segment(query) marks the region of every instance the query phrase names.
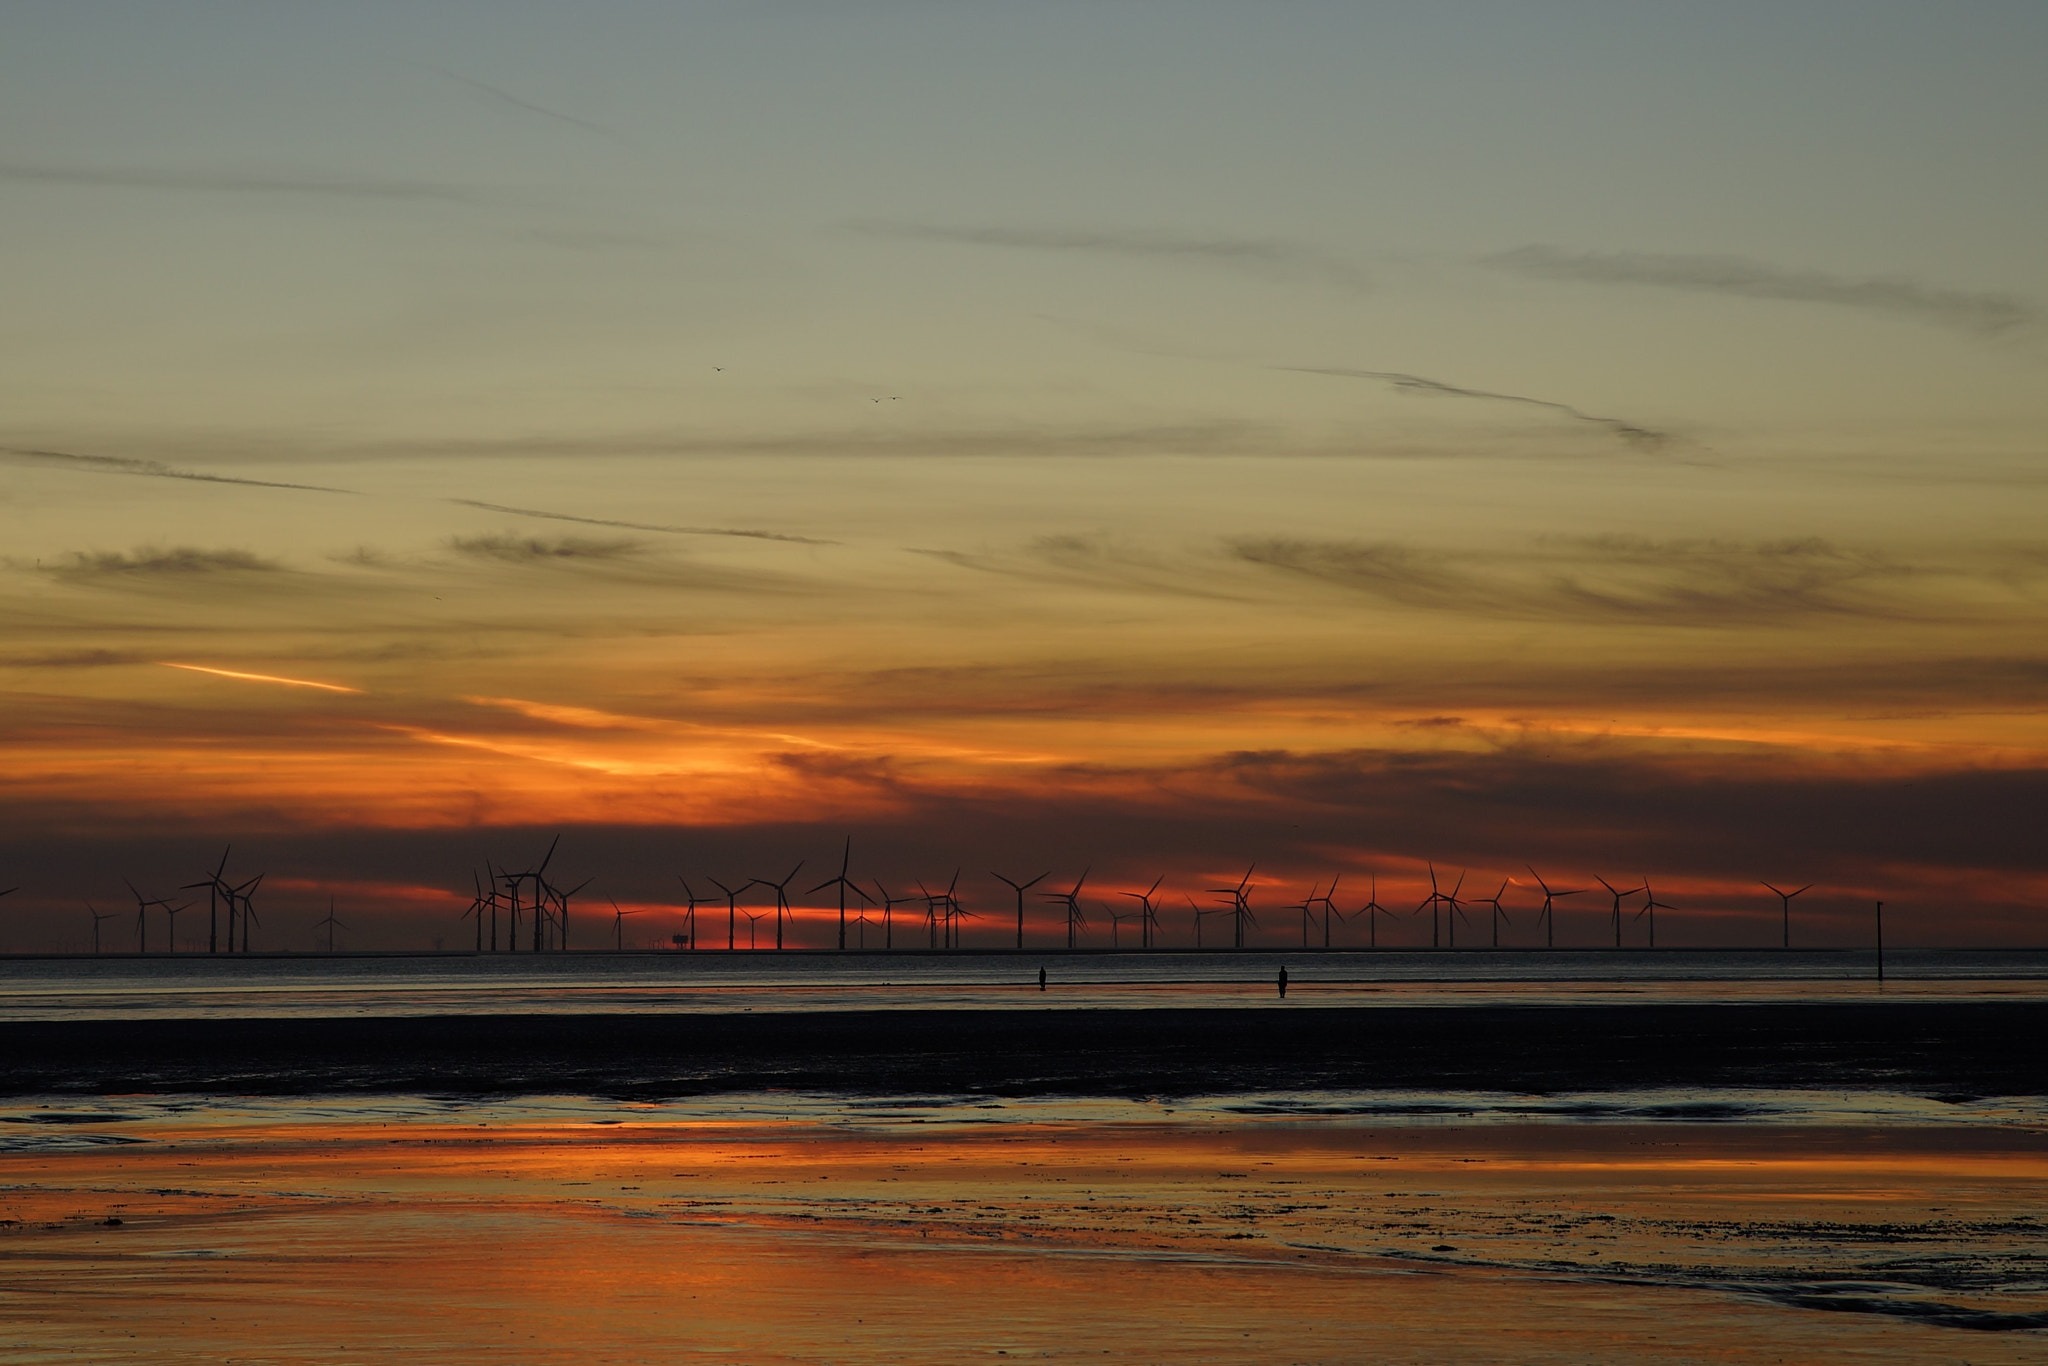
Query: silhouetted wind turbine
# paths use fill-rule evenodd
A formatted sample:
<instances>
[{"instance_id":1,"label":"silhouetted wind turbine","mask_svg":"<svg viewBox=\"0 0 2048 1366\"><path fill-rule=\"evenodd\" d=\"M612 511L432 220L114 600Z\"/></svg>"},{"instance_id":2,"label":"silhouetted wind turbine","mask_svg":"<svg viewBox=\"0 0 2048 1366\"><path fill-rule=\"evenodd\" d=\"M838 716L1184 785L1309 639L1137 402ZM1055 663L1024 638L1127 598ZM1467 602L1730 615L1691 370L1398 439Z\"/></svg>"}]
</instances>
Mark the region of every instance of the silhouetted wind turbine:
<instances>
[{"instance_id":1,"label":"silhouetted wind turbine","mask_svg":"<svg viewBox=\"0 0 2048 1366\"><path fill-rule=\"evenodd\" d=\"M1331 946L1332 918L1344 919L1346 914L1336 909L1332 898L1341 881L1341 875L1334 877L1328 890L1319 896L1312 895L1308 899L1309 904L1314 905L1318 904L1322 906L1323 948L1327 951Z\"/></svg>"},{"instance_id":2,"label":"silhouetted wind turbine","mask_svg":"<svg viewBox=\"0 0 2048 1366\"><path fill-rule=\"evenodd\" d=\"M1615 948L1622 947L1622 926L1621 897L1645 891L1645 887L1640 886L1630 889L1618 889L1604 879L1596 876L1596 880L1610 893L1612 900L1611 918Z\"/></svg>"},{"instance_id":3,"label":"silhouetted wind turbine","mask_svg":"<svg viewBox=\"0 0 2048 1366\"><path fill-rule=\"evenodd\" d=\"M1371 879L1368 902L1356 912L1367 915L1369 930L1369 947L1376 949L1376 920L1379 915L1391 914L1376 900L1376 872L1370 875Z\"/></svg>"},{"instance_id":4,"label":"silhouetted wind turbine","mask_svg":"<svg viewBox=\"0 0 2048 1366\"><path fill-rule=\"evenodd\" d=\"M686 921L689 946L694 951L699 947L696 915L698 904L711 904L716 899L709 897L699 898L688 882L679 875L678 880L684 886L687 900Z\"/></svg>"},{"instance_id":5,"label":"silhouetted wind turbine","mask_svg":"<svg viewBox=\"0 0 2048 1366\"><path fill-rule=\"evenodd\" d=\"M242 938L242 953L250 952L249 935L252 925L260 923L253 908L253 894L267 875L259 874L245 883L229 889L231 900L239 904ZM231 925L234 918L232 912L230 917Z\"/></svg>"},{"instance_id":6,"label":"silhouetted wind turbine","mask_svg":"<svg viewBox=\"0 0 2048 1366\"><path fill-rule=\"evenodd\" d=\"M324 919L316 923L316 928L324 927L327 931L327 940L326 951L331 954L335 949L335 929L340 928L348 928L344 922L340 922L336 916L334 900L331 895L329 913Z\"/></svg>"},{"instance_id":7,"label":"silhouetted wind turbine","mask_svg":"<svg viewBox=\"0 0 2048 1366\"><path fill-rule=\"evenodd\" d=\"M483 922L486 903L480 879L472 869L473 889L473 899L467 908L457 918L473 918L476 940L476 952L481 954L483 950Z\"/></svg>"},{"instance_id":8,"label":"silhouetted wind turbine","mask_svg":"<svg viewBox=\"0 0 2048 1366\"><path fill-rule=\"evenodd\" d=\"M1078 933L1087 928L1087 921L1078 901L1078 894L1092 869L1091 865L1069 891L1042 894L1042 898L1063 903L1067 909L1067 946L1070 950L1077 947Z\"/></svg>"},{"instance_id":9,"label":"silhouetted wind turbine","mask_svg":"<svg viewBox=\"0 0 2048 1366\"><path fill-rule=\"evenodd\" d=\"M1247 924L1256 925L1256 920L1249 903L1248 894L1249 882L1256 867L1255 863L1248 867L1247 872L1236 887L1211 889L1211 893L1227 897L1234 930L1233 947L1240 949L1244 948L1245 930Z\"/></svg>"},{"instance_id":10,"label":"silhouetted wind turbine","mask_svg":"<svg viewBox=\"0 0 2048 1366\"><path fill-rule=\"evenodd\" d=\"M558 934L558 950L565 952L569 951L568 934L570 914L570 899L595 879L588 879L565 891L554 887L552 883L542 882L543 886L553 900L556 907L556 927Z\"/></svg>"},{"instance_id":11,"label":"silhouetted wind turbine","mask_svg":"<svg viewBox=\"0 0 2048 1366\"><path fill-rule=\"evenodd\" d=\"M1310 891L1301 902L1292 904L1284 908L1298 910L1301 914L1301 928L1302 948L1308 949L1310 941L1310 932L1313 922L1313 913L1317 900L1316 894L1320 883L1312 883Z\"/></svg>"},{"instance_id":12,"label":"silhouetted wind turbine","mask_svg":"<svg viewBox=\"0 0 2048 1366\"><path fill-rule=\"evenodd\" d=\"M137 901L137 916L138 954L146 954L146 911L150 906L166 904L161 900L153 900L145 899L133 883L124 877L124 884L128 886Z\"/></svg>"},{"instance_id":13,"label":"silhouetted wind turbine","mask_svg":"<svg viewBox=\"0 0 2048 1366\"><path fill-rule=\"evenodd\" d=\"M813 895L817 892L836 885L838 889L838 948L843 951L846 947L847 916L846 897L848 890L852 890L858 895L864 895L857 886L848 879L847 874L850 864L850 834L844 846L840 873L811 889L808 895Z\"/></svg>"},{"instance_id":14,"label":"silhouetted wind turbine","mask_svg":"<svg viewBox=\"0 0 2048 1366\"><path fill-rule=\"evenodd\" d=\"M893 897L888 893L884 884L877 878L876 883L879 901L884 910L885 950L893 950L893 907L898 904L908 904L918 899L914 896Z\"/></svg>"},{"instance_id":15,"label":"silhouetted wind turbine","mask_svg":"<svg viewBox=\"0 0 2048 1366\"><path fill-rule=\"evenodd\" d=\"M1112 950L1120 949L1120 924L1127 919L1142 919L1142 908L1120 913L1111 906L1098 902L1098 909L1110 920L1112 927Z\"/></svg>"},{"instance_id":16,"label":"silhouetted wind turbine","mask_svg":"<svg viewBox=\"0 0 2048 1366\"><path fill-rule=\"evenodd\" d=\"M1432 915L1432 948L1446 947L1439 933L1437 913L1440 906L1455 914L1462 904L1457 894L1466 875L1461 869L1458 881L1450 893L1446 893L1441 890L1432 862L1427 864L1431 890L1417 910L1429 909ZM1449 913L1444 918L1449 931L1449 947L1455 947L1455 921Z\"/></svg>"},{"instance_id":17,"label":"silhouetted wind turbine","mask_svg":"<svg viewBox=\"0 0 2048 1366\"><path fill-rule=\"evenodd\" d=\"M623 951L623 920L626 916L643 913L638 910L631 912L623 911L614 900L608 897L608 902L612 905L615 912L615 951Z\"/></svg>"},{"instance_id":18,"label":"silhouetted wind turbine","mask_svg":"<svg viewBox=\"0 0 2048 1366\"><path fill-rule=\"evenodd\" d=\"M1010 886L1015 894L1016 910L1016 947L1020 949L1024 948L1024 892L1034 886L1049 874L1049 870L1025 882L1017 882L999 873L990 872L992 876Z\"/></svg>"},{"instance_id":19,"label":"silhouetted wind turbine","mask_svg":"<svg viewBox=\"0 0 2048 1366\"><path fill-rule=\"evenodd\" d=\"M1580 894L1589 889L1551 889L1531 866L1529 870L1543 895L1543 903L1539 914L1545 925L1546 941L1546 948L1554 948L1554 926L1553 903L1556 898Z\"/></svg>"},{"instance_id":20,"label":"silhouetted wind turbine","mask_svg":"<svg viewBox=\"0 0 2048 1366\"><path fill-rule=\"evenodd\" d=\"M223 880L225 866L231 851L231 845L224 848L223 856L215 871L202 882L184 885L180 890L194 890L203 887L209 891L209 932L208 953L218 953L218 933L217 915L219 896L226 885ZM230 951L233 946L232 926L230 936Z\"/></svg>"},{"instance_id":21,"label":"silhouetted wind turbine","mask_svg":"<svg viewBox=\"0 0 2048 1366\"><path fill-rule=\"evenodd\" d=\"M755 882L774 891L776 900L775 946L778 951L784 948L784 921L786 917L793 921L793 916L787 896L787 888L805 861L800 859L797 865L779 882L755 878Z\"/></svg>"},{"instance_id":22,"label":"silhouetted wind turbine","mask_svg":"<svg viewBox=\"0 0 2048 1366\"><path fill-rule=\"evenodd\" d=\"M753 884L749 883L742 884L738 889L728 887L716 878L708 879L723 893L728 903L728 951L733 951L736 947L736 899L738 894Z\"/></svg>"},{"instance_id":23,"label":"silhouetted wind turbine","mask_svg":"<svg viewBox=\"0 0 2048 1366\"><path fill-rule=\"evenodd\" d=\"M1153 948L1153 934L1158 925L1156 910L1151 899L1163 880L1163 874L1143 893L1124 892L1119 895L1140 901L1141 945L1147 949Z\"/></svg>"},{"instance_id":24,"label":"silhouetted wind turbine","mask_svg":"<svg viewBox=\"0 0 2048 1366\"><path fill-rule=\"evenodd\" d=\"M1656 943L1655 932L1655 910L1660 909L1672 910L1676 907L1657 901L1646 877L1642 877L1643 889L1646 898L1645 903L1637 912L1635 918L1647 918L1648 947L1654 949Z\"/></svg>"},{"instance_id":25,"label":"silhouetted wind turbine","mask_svg":"<svg viewBox=\"0 0 2048 1366\"><path fill-rule=\"evenodd\" d=\"M771 912L767 911L750 911L744 913L749 921L749 948L752 952L756 947L756 931L759 919L766 918Z\"/></svg>"},{"instance_id":26,"label":"silhouetted wind turbine","mask_svg":"<svg viewBox=\"0 0 2048 1366\"><path fill-rule=\"evenodd\" d=\"M1473 898L1473 904L1489 905L1491 909L1491 947L1498 948L1498 934L1501 923L1508 918L1501 905L1501 898L1512 879L1505 878L1496 893L1486 898Z\"/></svg>"},{"instance_id":27,"label":"silhouetted wind turbine","mask_svg":"<svg viewBox=\"0 0 2048 1366\"><path fill-rule=\"evenodd\" d=\"M118 913L114 912L100 913L90 903L86 903L89 913L92 917L92 930L93 952L97 956L101 951L100 923L105 920L118 918Z\"/></svg>"},{"instance_id":28,"label":"silhouetted wind turbine","mask_svg":"<svg viewBox=\"0 0 2048 1366\"><path fill-rule=\"evenodd\" d=\"M1782 926L1782 947L1789 948L1789 907L1792 900L1805 891L1812 889L1813 883L1788 892L1766 882L1762 884L1779 896L1781 900Z\"/></svg>"}]
</instances>

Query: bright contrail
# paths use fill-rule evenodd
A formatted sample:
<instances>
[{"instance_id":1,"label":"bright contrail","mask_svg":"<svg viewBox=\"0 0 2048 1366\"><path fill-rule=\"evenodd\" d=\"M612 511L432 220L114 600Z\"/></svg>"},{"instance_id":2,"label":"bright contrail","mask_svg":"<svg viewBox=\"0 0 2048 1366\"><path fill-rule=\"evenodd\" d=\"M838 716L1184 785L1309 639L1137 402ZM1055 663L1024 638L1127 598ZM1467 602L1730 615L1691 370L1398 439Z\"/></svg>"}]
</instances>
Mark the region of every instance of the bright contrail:
<instances>
[{"instance_id":1,"label":"bright contrail","mask_svg":"<svg viewBox=\"0 0 2048 1366\"><path fill-rule=\"evenodd\" d=\"M335 684L248 672L244 672L168 661L158 661L162 666L236 679L318 689L342 693L356 694L363 690Z\"/></svg>"}]
</instances>

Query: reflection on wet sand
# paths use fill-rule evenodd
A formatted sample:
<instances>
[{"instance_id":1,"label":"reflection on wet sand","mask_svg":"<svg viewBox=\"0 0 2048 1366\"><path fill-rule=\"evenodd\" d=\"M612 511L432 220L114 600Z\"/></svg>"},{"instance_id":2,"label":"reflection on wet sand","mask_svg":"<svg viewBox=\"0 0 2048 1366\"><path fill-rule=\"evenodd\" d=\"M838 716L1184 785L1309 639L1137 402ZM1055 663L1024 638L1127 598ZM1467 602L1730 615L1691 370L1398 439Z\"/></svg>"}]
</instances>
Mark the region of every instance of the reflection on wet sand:
<instances>
[{"instance_id":1,"label":"reflection on wet sand","mask_svg":"<svg viewBox=\"0 0 2048 1366\"><path fill-rule=\"evenodd\" d=\"M0 1339L13 1360L74 1352L99 1359L351 1361L404 1353L442 1361L950 1361L1002 1357L1104 1361L2014 1361L2038 1359L2048 1319L2048 1225L2036 1216L2048 1171L2048 1138L2038 1114L1714 1122L1302 1113L1230 1103L840 1104L767 1096L745 1103L388 1103L353 1114L315 1102L133 1104L7 1109L0 1158Z\"/></svg>"}]
</instances>

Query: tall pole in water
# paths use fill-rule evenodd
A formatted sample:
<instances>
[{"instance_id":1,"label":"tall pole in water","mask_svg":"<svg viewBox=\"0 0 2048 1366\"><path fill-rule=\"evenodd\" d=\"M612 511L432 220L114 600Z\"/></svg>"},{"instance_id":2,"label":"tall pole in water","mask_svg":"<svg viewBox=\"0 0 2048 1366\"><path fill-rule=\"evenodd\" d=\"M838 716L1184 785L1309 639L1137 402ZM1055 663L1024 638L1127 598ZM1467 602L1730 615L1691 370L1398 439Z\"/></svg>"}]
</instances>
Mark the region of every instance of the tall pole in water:
<instances>
[{"instance_id":1,"label":"tall pole in water","mask_svg":"<svg viewBox=\"0 0 2048 1366\"><path fill-rule=\"evenodd\" d=\"M1882 913L1883 901L1875 901L1875 919L1877 963L1877 978L1881 987L1884 979L1883 935L1882 930Z\"/></svg>"}]
</instances>

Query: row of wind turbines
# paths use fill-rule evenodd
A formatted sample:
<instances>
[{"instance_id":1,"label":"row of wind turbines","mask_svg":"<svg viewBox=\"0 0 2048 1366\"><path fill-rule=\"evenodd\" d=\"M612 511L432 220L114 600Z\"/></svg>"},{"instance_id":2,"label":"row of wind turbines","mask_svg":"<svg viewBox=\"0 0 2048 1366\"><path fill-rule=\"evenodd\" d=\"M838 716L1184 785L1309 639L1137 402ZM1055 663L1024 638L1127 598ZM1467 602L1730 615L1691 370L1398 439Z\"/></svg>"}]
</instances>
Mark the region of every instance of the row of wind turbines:
<instances>
[{"instance_id":1,"label":"row of wind turbines","mask_svg":"<svg viewBox=\"0 0 2048 1366\"><path fill-rule=\"evenodd\" d=\"M267 875L261 873L240 882L230 882L225 871L233 846L228 846L214 869L197 882L178 887L179 892L205 891L208 908L206 953L251 953L251 931L262 924L254 906L254 895ZM197 899L181 900L166 896L146 897L130 879L122 878L135 902L135 953L150 953L150 911L160 911L165 919L164 952L177 953L177 916L197 908ZM101 912L90 901L85 904L91 919L92 953L103 952L102 924L123 919L124 911ZM315 925L326 933L328 951L335 948L335 930L348 928L336 915L332 897L327 916Z\"/></svg>"},{"instance_id":2,"label":"row of wind turbines","mask_svg":"<svg viewBox=\"0 0 2048 1366\"><path fill-rule=\"evenodd\" d=\"M1414 908L1382 905L1374 873L1364 903L1347 908L1336 901L1343 876L1312 884L1305 897L1272 909L1298 915L1302 949L1358 946L1335 944L1335 926L1364 917L1367 948L1377 949L1380 925L1429 914L1432 948L1457 948L1483 927L1474 919L1483 909L1485 945L1499 948L1502 928L1523 914L1541 929L1544 948L1555 948L1555 903L1593 890L1552 885L1531 866L1527 871L1541 903L1510 912L1503 903L1516 878L1504 877L1491 894L1465 896L1466 871L1447 883L1430 863L1428 893ZM868 949L871 931L883 949L893 949L900 918L908 947L920 938L927 949L959 949L966 922L994 917L964 908L959 893L961 869L937 892L918 880L896 893L879 878L853 879L849 836L838 873L798 895L836 894L838 949ZM568 951L573 900L593 879L563 889L547 876L561 839L558 835L536 865L517 870L488 863L472 877L473 896L460 917L473 920L477 953ZM683 929L669 938L674 949L740 948L739 921L746 920L746 949L784 949L796 920L791 889L806 862L802 859L780 878L701 879L718 890L712 895L681 876ZM1163 874L1142 892L1120 891L1093 903L1098 922L1081 899L1093 867L1063 890L1034 891L1051 875L1050 869L1028 879L990 871L1011 893L1016 948L1026 948L1027 901L1049 903L1061 909L1066 949L1080 949L1083 937L1106 924L1113 949L1160 947ZM261 924L253 900L264 873L235 882L226 876L231 845L210 873L177 891L207 894L207 953L250 953L252 930ZM1252 900L1254 863L1234 885L1206 889L1209 906L1184 893L1195 948L1214 935L1217 947L1246 948L1248 932L1262 927ZM1648 947L1656 947L1656 913L1679 908L1658 898L1647 876L1625 886L1595 877L1610 904L1607 917L1614 947L1623 948L1626 928L1642 922ZM177 952L177 916L197 908L198 901L148 896L124 879L135 902L135 952L149 953L151 911L165 918L164 949ZM1764 882L1781 905L1781 946L1789 949L1791 903L1814 885L1786 888ZM626 910L610 899L613 949L625 948L625 921L647 909ZM88 905L94 954L102 952L102 925L125 914ZM315 925L332 953L337 930L346 930L330 899L328 914ZM699 923L699 907L713 908L709 942ZM723 936L719 936L714 913L721 902L726 912ZM772 937L760 923L772 919Z\"/></svg>"},{"instance_id":3,"label":"row of wind turbines","mask_svg":"<svg viewBox=\"0 0 2048 1366\"><path fill-rule=\"evenodd\" d=\"M1469 948L1478 910L1485 908L1487 946L1499 948L1502 928L1522 913L1542 929L1544 948L1555 948L1555 903L1593 889L1553 886L1531 867L1528 871L1541 902L1511 913L1503 903L1516 878L1504 878L1490 895L1463 896L1466 871L1447 885L1430 863L1428 895L1414 908L1389 908L1378 900L1376 873L1364 903L1347 909L1336 902L1342 876L1312 884L1304 898L1276 909L1298 913L1302 948L1332 949L1336 925L1364 916L1367 948L1377 949L1380 923L1430 914L1432 948L1457 948L1463 925ZM879 878L852 879L849 836L838 873L800 894L835 893L837 904L837 948L865 950L872 930L885 950L895 948L896 920L904 918L907 942L922 938L925 949L960 949L964 922L994 917L962 906L958 868L941 891L915 880L899 895ZM563 891L545 876L559 843L559 835L535 868L516 872L491 866L473 877L474 896L460 918L473 919L477 952L499 952L501 915L507 931L503 951L519 951L524 913L532 952L567 950L571 898L590 882ZM703 892L681 875L683 928L669 939L673 949L741 949L739 926L746 920L746 949L768 948L760 922L772 919L772 949L782 950L796 918L790 891L805 862L801 859L782 878L701 879L717 892ZM1246 948L1248 931L1261 928L1252 900L1253 863L1235 885L1206 889L1212 903L1206 907L1185 893L1195 947L1203 948L1206 928L1221 919L1231 948ZM1107 925L1114 950L1128 931L1137 950L1160 946L1163 873L1143 892L1117 891L1124 906L1096 900L1093 908ZM1595 877L1610 902L1608 917L1614 948L1623 947L1627 927L1643 922L1648 947L1656 947L1656 913L1680 909L1658 898L1647 876L1626 887ZM1067 889L1038 891L1035 899L1060 907L1067 949L1077 949L1096 926L1081 898L1093 870L1089 867ZM1028 879L990 871L1012 893L1016 949L1026 948L1027 898L1051 874L1050 869ZM1781 945L1790 948L1790 903L1813 887L1784 888L1763 883L1781 902ZM610 899L614 950L625 948L625 921L647 909L626 910ZM711 908L709 942L699 922L699 907ZM719 936L715 909L724 904L724 934ZM757 888L759 909L740 904Z\"/></svg>"}]
</instances>

